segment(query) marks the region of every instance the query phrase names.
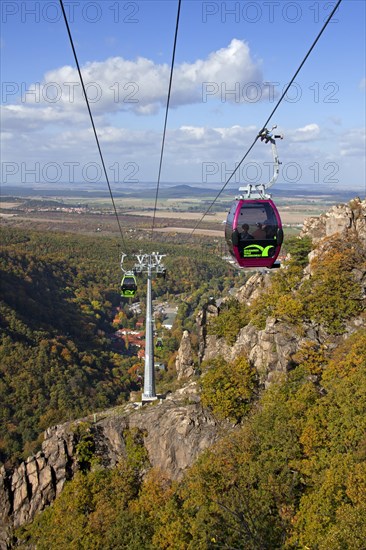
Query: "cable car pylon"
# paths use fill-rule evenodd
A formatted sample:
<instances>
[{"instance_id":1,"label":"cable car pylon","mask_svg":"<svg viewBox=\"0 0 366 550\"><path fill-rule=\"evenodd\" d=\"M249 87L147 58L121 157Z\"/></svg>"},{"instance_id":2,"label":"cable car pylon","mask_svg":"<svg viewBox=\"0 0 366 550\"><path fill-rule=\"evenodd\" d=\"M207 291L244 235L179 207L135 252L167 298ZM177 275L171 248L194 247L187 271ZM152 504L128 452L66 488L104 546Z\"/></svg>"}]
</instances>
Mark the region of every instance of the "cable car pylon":
<instances>
[{"instance_id":1,"label":"cable car pylon","mask_svg":"<svg viewBox=\"0 0 366 550\"><path fill-rule=\"evenodd\" d=\"M165 255L153 252L150 254L139 254L135 255L137 262L134 266L133 271L134 274L147 273L146 317L145 340L145 356L144 379L144 389L141 400L143 403L157 400L155 384L154 346L154 323L152 309L152 298L151 285L153 274L165 278L166 270L162 262Z\"/></svg>"}]
</instances>

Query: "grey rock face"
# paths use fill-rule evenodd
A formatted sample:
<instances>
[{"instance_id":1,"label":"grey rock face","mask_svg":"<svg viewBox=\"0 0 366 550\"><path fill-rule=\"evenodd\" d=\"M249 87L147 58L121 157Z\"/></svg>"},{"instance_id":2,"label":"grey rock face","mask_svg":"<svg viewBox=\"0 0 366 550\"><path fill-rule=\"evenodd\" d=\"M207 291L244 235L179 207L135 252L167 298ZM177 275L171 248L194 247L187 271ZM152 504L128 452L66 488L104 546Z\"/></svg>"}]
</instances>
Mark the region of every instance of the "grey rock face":
<instances>
[{"instance_id":1,"label":"grey rock face","mask_svg":"<svg viewBox=\"0 0 366 550\"><path fill-rule=\"evenodd\" d=\"M319 217L309 218L304 221L303 228L299 236L310 236L315 242L327 237L337 234L344 235L346 239L352 234L362 242L366 244L366 200L362 200L358 197L345 204L333 206L330 210Z\"/></svg>"},{"instance_id":2,"label":"grey rock face","mask_svg":"<svg viewBox=\"0 0 366 550\"><path fill-rule=\"evenodd\" d=\"M202 310L197 317L196 321L198 329L199 343L199 348L198 352L199 360L202 362L205 351L207 341L210 337L207 333L207 329L208 323L210 318L218 316L219 312L219 308L214 304L207 304Z\"/></svg>"},{"instance_id":3,"label":"grey rock face","mask_svg":"<svg viewBox=\"0 0 366 550\"><path fill-rule=\"evenodd\" d=\"M72 453L74 451L71 433L65 438L63 426L58 426L46 430L42 451L30 457L13 472L12 478L10 498L14 520L14 525L18 526L30 520L38 509L42 509L51 502L62 490L65 480L71 477L76 465Z\"/></svg>"},{"instance_id":4,"label":"grey rock face","mask_svg":"<svg viewBox=\"0 0 366 550\"><path fill-rule=\"evenodd\" d=\"M209 360L221 355L227 362L231 362L244 355L256 369L259 375L260 383L266 386L276 378L276 373L286 373L293 365L293 356L305 342L321 343L322 337L310 326L300 334L295 332L293 327L280 322L273 318L268 318L265 329L259 330L250 324L242 328L233 346L228 346L223 338L218 338L214 336L209 336L206 342L206 346L204 351L203 360Z\"/></svg>"},{"instance_id":5,"label":"grey rock face","mask_svg":"<svg viewBox=\"0 0 366 550\"><path fill-rule=\"evenodd\" d=\"M196 459L201 451L211 446L216 440L218 436L218 430L215 419L202 410L201 404L181 405L172 402L165 402L160 405L147 409L140 415L136 414L130 417L130 426L146 430L145 443L151 465L157 467L172 479L180 479L185 471Z\"/></svg>"},{"instance_id":6,"label":"grey rock face","mask_svg":"<svg viewBox=\"0 0 366 550\"><path fill-rule=\"evenodd\" d=\"M194 375L194 366L192 349L190 337L189 332L185 330L183 333L175 364L177 373L177 380L188 379Z\"/></svg>"},{"instance_id":7,"label":"grey rock face","mask_svg":"<svg viewBox=\"0 0 366 550\"><path fill-rule=\"evenodd\" d=\"M172 479L180 479L187 468L192 465L202 451L212 445L219 437L220 430L211 416L201 408L195 382L168 396L165 401L136 410L130 405L121 411L116 409L99 414L95 422L89 418L97 455L104 467L113 468L126 453L124 430L133 429L141 430L151 465L159 469ZM2 550L7 548L7 535L10 529L31 521L34 516L52 502L62 490L66 480L71 479L78 467L76 457L76 438L70 422L47 429L45 433L42 451L29 458L13 471L0 470L0 546ZM294 327L268 317L265 329L259 330L250 324L242 328L233 346L229 347L222 338L207 334L207 326L209 319L219 314L219 308L213 303L209 303L197 318L199 337L199 360L207 360L221 356L229 362L244 354L257 370L262 384L267 385L276 379L277 373L285 373L292 367L294 355L305 342L323 343L326 336L319 329L309 325L296 332ZM343 235L349 240L356 239L361 243L366 243L366 200L355 199L347 205L333 207L328 213L305 221L302 235L309 235L317 242L336 233ZM189 378L193 370L192 352L189 334L184 333L176 363L179 379ZM256 272L238 292L237 298L240 302L251 303L268 283L268 276ZM366 271L360 266L354 273L357 280L364 285L366 296ZM365 325L365 318L353 319L347 328L348 332Z\"/></svg>"},{"instance_id":8,"label":"grey rock face","mask_svg":"<svg viewBox=\"0 0 366 550\"><path fill-rule=\"evenodd\" d=\"M310 236L316 246L313 251L309 254L309 265L305 271L308 276L313 274L313 267L317 258L326 252L332 237L336 236L341 238L342 241L353 244L361 255L365 256L366 244L366 200L355 198L347 204L334 206L327 212L318 218L310 218L305 220L301 236ZM363 289L363 294L366 298L366 271L364 262L360 259L360 265L352 270L353 276Z\"/></svg>"},{"instance_id":9,"label":"grey rock face","mask_svg":"<svg viewBox=\"0 0 366 550\"><path fill-rule=\"evenodd\" d=\"M186 469L193 464L200 452L213 444L218 437L218 428L214 419L201 409L200 404L189 398L190 392L179 395L172 394L169 399L137 410L125 408L121 411L114 410L99 413L95 423L91 419L82 419L91 422L90 430L94 438L96 453L104 467L113 468L126 453L124 434L126 429L137 429L142 432L150 463L172 479L180 479ZM78 467L76 459L76 440L71 423L67 423L46 430L42 451L30 457L12 472L6 472L3 467L0 472L0 534L0 548L6 548L6 534L10 529L31 521L34 516L52 502L61 491L66 480L71 479ZM191 388L196 395L196 390Z\"/></svg>"},{"instance_id":10,"label":"grey rock face","mask_svg":"<svg viewBox=\"0 0 366 550\"><path fill-rule=\"evenodd\" d=\"M255 300L268 285L270 280L270 277L259 272L252 275L248 280L238 291L235 296L237 300L241 303L245 303L249 305Z\"/></svg>"},{"instance_id":11,"label":"grey rock face","mask_svg":"<svg viewBox=\"0 0 366 550\"><path fill-rule=\"evenodd\" d=\"M198 319L199 327L201 356L202 360L208 360L220 355L229 362L244 354L257 370L262 384L266 385L276 378L276 373L281 372L286 373L292 366L293 362L292 358L296 351L307 342L322 344L327 339L327 345L333 345L320 327L316 328L310 324L303 324L300 330L296 331L293 327L272 318L267 318L265 330L259 330L250 324L241 329L235 343L232 347L228 346L224 339L215 336L207 335L204 324L208 320L204 313ZM301 236L310 236L317 245L313 252L309 256L310 262L318 256L329 243L329 237L336 235L344 237L345 241L359 243L361 250L366 248L366 201L355 198L347 204L332 207L328 212L319 217L305 220ZM237 292L236 299L249 305L262 291L269 283L270 277L257 272L247 280L246 284ZM359 267L353 270L354 279L364 288L364 293L366 297L366 271L361 262ZM350 321L346 327L346 332L349 333L365 324L365 319L361 317ZM312 274L311 262L304 274L306 278Z\"/></svg>"},{"instance_id":12,"label":"grey rock face","mask_svg":"<svg viewBox=\"0 0 366 550\"><path fill-rule=\"evenodd\" d=\"M30 521L36 513L50 504L61 491L66 480L71 478L76 468L76 462L73 454L75 450L73 433L67 432L70 423L50 428L45 432L45 438L42 446L42 450L35 455L30 457L12 472L7 472L4 467L0 471L0 548L7 548L6 543L7 533L10 528L19 526Z\"/></svg>"}]
</instances>

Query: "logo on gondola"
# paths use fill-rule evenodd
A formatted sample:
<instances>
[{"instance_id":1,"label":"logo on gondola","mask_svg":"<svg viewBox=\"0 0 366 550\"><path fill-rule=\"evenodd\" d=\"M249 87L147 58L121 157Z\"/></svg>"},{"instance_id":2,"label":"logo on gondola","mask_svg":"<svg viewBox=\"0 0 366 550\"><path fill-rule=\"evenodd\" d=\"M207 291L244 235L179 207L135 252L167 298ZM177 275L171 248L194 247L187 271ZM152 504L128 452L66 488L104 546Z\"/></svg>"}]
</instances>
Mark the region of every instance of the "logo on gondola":
<instances>
[{"instance_id":1,"label":"logo on gondola","mask_svg":"<svg viewBox=\"0 0 366 550\"><path fill-rule=\"evenodd\" d=\"M252 244L250 245L245 247L243 251L243 256L246 258L269 257L269 251L275 247L273 245L269 245L265 247L261 246L257 244Z\"/></svg>"}]
</instances>

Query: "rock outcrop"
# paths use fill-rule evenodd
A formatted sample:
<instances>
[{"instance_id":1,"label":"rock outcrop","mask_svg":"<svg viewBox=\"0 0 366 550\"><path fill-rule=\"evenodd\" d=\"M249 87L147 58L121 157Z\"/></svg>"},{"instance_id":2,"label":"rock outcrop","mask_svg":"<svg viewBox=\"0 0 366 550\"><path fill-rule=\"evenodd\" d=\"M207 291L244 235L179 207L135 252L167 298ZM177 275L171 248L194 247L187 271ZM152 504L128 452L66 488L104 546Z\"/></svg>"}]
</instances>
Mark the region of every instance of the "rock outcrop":
<instances>
[{"instance_id":1,"label":"rock outcrop","mask_svg":"<svg viewBox=\"0 0 366 550\"><path fill-rule=\"evenodd\" d=\"M194 365L192 347L189 333L186 329L183 333L180 345L176 359L175 365L177 373L177 377L178 381L192 377L194 374Z\"/></svg>"},{"instance_id":2,"label":"rock outcrop","mask_svg":"<svg viewBox=\"0 0 366 550\"><path fill-rule=\"evenodd\" d=\"M366 243L366 200L362 200L357 197L348 203L334 206L328 211L320 216L311 218L305 219L300 236L309 236L316 242L324 238L337 234L337 233L346 238L356 236L361 242Z\"/></svg>"},{"instance_id":3,"label":"rock outcrop","mask_svg":"<svg viewBox=\"0 0 366 550\"><path fill-rule=\"evenodd\" d=\"M238 291L234 297L241 303L245 303L249 305L253 302L268 285L270 280L270 276L261 272L257 272L252 275L246 282Z\"/></svg>"},{"instance_id":4,"label":"rock outcrop","mask_svg":"<svg viewBox=\"0 0 366 550\"><path fill-rule=\"evenodd\" d=\"M209 360L219 356L230 362L242 355L246 356L259 373L261 383L266 386L276 377L276 373L281 372L286 373L293 365L293 356L305 343L310 342L316 346L326 343L328 347L336 346L336 342L319 327L314 327L311 323L302 325L300 330L296 332L294 327L273 318L268 318L264 329L260 330L250 324L241 329L233 346L229 346L223 338L219 338L213 335L207 335L206 325L208 308L198 318L200 341L200 354L201 360ZM366 255L366 201L357 198L344 205L334 206L326 213L319 217L305 220L301 236L311 236L316 246L309 256L310 261L322 252L323 248L327 246L331 237L336 235L343 238L345 242L358 243L364 259ZM250 277L246 283L237 293L235 297L238 301L248 305L269 285L271 275L256 273ZM366 267L361 261L359 266L352 271L355 279L364 290L364 296L366 296ZM350 321L346 327L346 333L350 333L365 324L365 318L361 317ZM304 277L311 276L311 265L304 271ZM211 315L217 315L219 311L211 311Z\"/></svg>"},{"instance_id":5,"label":"rock outcrop","mask_svg":"<svg viewBox=\"0 0 366 550\"><path fill-rule=\"evenodd\" d=\"M199 346L198 353L199 361L202 361L207 345L207 340L211 338L207 335L207 329L208 323L210 318L217 317L219 313L219 308L214 301L210 301L207 305L204 306L202 310L198 315L196 319L198 330Z\"/></svg>"},{"instance_id":6,"label":"rock outcrop","mask_svg":"<svg viewBox=\"0 0 366 550\"><path fill-rule=\"evenodd\" d=\"M260 382L265 387L276 379L277 373L287 373L294 365L293 356L306 342L311 342L315 345L320 345L324 342L323 334L311 326L304 327L302 333L294 331L294 327L278 321L273 318L268 318L265 329L261 330L250 324L241 329L233 346L228 346L223 338L212 336L208 337L202 360L209 360L221 355L226 361L231 362L237 358L243 356L247 357L258 373Z\"/></svg>"},{"instance_id":7,"label":"rock outcrop","mask_svg":"<svg viewBox=\"0 0 366 550\"><path fill-rule=\"evenodd\" d=\"M196 382L191 383L162 401L140 408L132 404L105 412L86 419L95 445L95 453L103 467L113 468L126 453L125 436L126 430L136 429L141 431L151 466L158 468L172 479L179 480L186 469L192 465L203 450L213 445L220 435L220 428L215 421L200 405ZM12 471L0 470L0 547L6 549L7 532L12 529L32 520L36 513L48 506L61 492L66 481L72 478L78 468L77 455L77 421L50 428L45 433L42 450L22 463ZM326 343L328 347L336 344L321 329L310 324L301 326L301 330L296 331L293 326L268 317L264 330L260 330L250 324L241 329L233 346L229 346L224 339L207 333L207 326L210 319L219 315L219 307L211 300L197 318L199 341L199 361L208 360L221 356L229 362L244 354L258 371L261 383L265 386L274 381L278 373L285 373L293 367L294 355L304 344L311 342L315 346ZM323 241L337 233L351 242L358 242L366 249L366 200L355 199L347 205L337 206L318 218L305 219L302 235L309 235L321 247ZM188 379L194 373L191 343L189 333L184 332L176 362L178 380ZM269 283L270 275L255 273L237 293L238 301L250 304ZM364 286L366 296L366 270L360 266L354 277ZM362 319L353 321L355 328L366 321ZM351 324L346 330L353 331ZM306 276L312 276L309 269Z\"/></svg>"},{"instance_id":8,"label":"rock outcrop","mask_svg":"<svg viewBox=\"0 0 366 550\"><path fill-rule=\"evenodd\" d=\"M43 508L52 501L61 491L66 480L72 476L75 469L74 448L73 435L58 427L46 430L42 450L34 456L30 456L15 470L10 479L3 467L0 476L0 486L2 490L1 502L6 506L0 505L0 518L5 519L10 513L14 519L14 526L18 526L30 520L38 510Z\"/></svg>"},{"instance_id":9,"label":"rock outcrop","mask_svg":"<svg viewBox=\"0 0 366 550\"><path fill-rule=\"evenodd\" d=\"M62 426L56 426L47 430L44 435L44 440L41 451L30 457L17 468L11 472L7 472L3 466L0 470L0 548L6 548L6 534L9 528L17 527L32 520L36 513L51 503L61 491L66 480L71 478L76 469L75 450L75 439L73 434Z\"/></svg>"},{"instance_id":10,"label":"rock outcrop","mask_svg":"<svg viewBox=\"0 0 366 550\"><path fill-rule=\"evenodd\" d=\"M366 250L366 200L355 198L347 204L334 206L327 212L318 218L310 218L305 220L301 236L310 236L315 244L314 250L309 255L309 265L306 271L306 275L312 275L313 271L314 260L325 252L331 243L331 238L335 236L339 238L344 242L350 242L355 246L360 256L360 265L352 270L355 280L360 284L363 289L364 298L366 295L366 268L365 264Z\"/></svg>"},{"instance_id":11,"label":"rock outcrop","mask_svg":"<svg viewBox=\"0 0 366 550\"><path fill-rule=\"evenodd\" d=\"M125 454L124 434L126 430L137 429L141 431L151 466L158 468L172 479L180 479L185 469L193 464L200 452L213 444L218 438L219 429L215 421L200 405L195 398L197 391L193 385L170 396L165 400L146 407L135 409L132 405L111 410L83 420L89 422L95 446L95 453L102 465L108 468L114 467ZM70 422L47 429L41 451L30 457L18 467L9 473L3 467L0 473L0 534L0 548L6 548L6 532L10 529L31 521L35 514L51 503L61 491L66 480L71 479L78 468L76 457L77 438L74 432L78 422Z\"/></svg>"}]
</instances>

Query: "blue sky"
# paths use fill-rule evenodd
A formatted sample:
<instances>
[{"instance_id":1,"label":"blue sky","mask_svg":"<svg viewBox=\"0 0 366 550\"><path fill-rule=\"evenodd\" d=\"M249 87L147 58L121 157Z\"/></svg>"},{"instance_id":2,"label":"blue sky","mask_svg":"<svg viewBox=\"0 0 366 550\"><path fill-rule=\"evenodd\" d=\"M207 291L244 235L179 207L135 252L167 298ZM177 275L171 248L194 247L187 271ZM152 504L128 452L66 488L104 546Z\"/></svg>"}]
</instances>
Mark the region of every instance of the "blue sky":
<instances>
[{"instance_id":1,"label":"blue sky","mask_svg":"<svg viewBox=\"0 0 366 550\"><path fill-rule=\"evenodd\" d=\"M181 14L162 177L162 181L211 184L223 182L250 145L335 4L329 1L285 0L212 1L182 0ZM91 106L112 182L120 187L156 180L177 8L176 0L104 1L64 1L79 60L90 94ZM2 118L2 178L5 183L34 183L37 179L51 183L104 180L98 169L99 160L65 27L57 1L4 1L1 6ZM298 77L288 99L282 102L272 121L286 137L278 146L283 166L279 181L320 186L324 184L365 191L365 3L361 0L343 0L334 21L330 23ZM260 183L269 172L270 151L258 143L240 172L241 182Z\"/></svg>"}]
</instances>

